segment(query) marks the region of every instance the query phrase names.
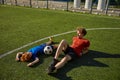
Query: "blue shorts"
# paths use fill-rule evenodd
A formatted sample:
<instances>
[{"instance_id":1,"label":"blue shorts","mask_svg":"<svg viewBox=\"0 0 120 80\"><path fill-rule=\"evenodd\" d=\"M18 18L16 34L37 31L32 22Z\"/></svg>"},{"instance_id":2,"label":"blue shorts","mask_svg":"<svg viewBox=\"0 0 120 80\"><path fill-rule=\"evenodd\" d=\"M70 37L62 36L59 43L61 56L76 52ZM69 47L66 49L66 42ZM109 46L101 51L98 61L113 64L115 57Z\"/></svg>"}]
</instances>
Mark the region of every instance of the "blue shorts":
<instances>
[{"instance_id":1,"label":"blue shorts","mask_svg":"<svg viewBox=\"0 0 120 80\"><path fill-rule=\"evenodd\" d=\"M72 48L69 46L67 46L66 50L63 52L68 55L73 59L71 60L73 60L77 58L78 58L78 57L74 51L73 48Z\"/></svg>"}]
</instances>

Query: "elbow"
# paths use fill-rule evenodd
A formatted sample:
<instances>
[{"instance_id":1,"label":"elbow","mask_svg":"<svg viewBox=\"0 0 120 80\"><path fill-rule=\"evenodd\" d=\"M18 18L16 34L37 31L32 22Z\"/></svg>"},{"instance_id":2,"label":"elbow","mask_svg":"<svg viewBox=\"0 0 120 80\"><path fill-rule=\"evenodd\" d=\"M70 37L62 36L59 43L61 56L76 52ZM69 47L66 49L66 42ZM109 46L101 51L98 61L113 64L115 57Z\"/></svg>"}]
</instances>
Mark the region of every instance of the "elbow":
<instances>
[{"instance_id":1,"label":"elbow","mask_svg":"<svg viewBox=\"0 0 120 80\"><path fill-rule=\"evenodd\" d=\"M82 53L84 54L88 53L88 50L83 50Z\"/></svg>"},{"instance_id":2,"label":"elbow","mask_svg":"<svg viewBox=\"0 0 120 80\"><path fill-rule=\"evenodd\" d=\"M38 58L38 63L40 61Z\"/></svg>"},{"instance_id":3,"label":"elbow","mask_svg":"<svg viewBox=\"0 0 120 80\"><path fill-rule=\"evenodd\" d=\"M40 61L38 57L36 60L36 63Z\"/></svg>"}]
</instances>

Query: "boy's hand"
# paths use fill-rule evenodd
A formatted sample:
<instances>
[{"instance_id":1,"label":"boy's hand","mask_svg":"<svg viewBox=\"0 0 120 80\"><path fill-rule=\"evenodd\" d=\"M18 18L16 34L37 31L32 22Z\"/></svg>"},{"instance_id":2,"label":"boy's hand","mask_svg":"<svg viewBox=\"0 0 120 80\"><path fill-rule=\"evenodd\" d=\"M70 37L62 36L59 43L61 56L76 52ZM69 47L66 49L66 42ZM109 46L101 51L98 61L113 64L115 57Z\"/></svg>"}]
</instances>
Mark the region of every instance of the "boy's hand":
<instances>
[{"instance_id":1,"label":"boy's hand","mask_svg":"<svg viewBox=\"0 0 120 80\"><path fill-rule=\"evenodd\" d=\"M19 61L19 58L16 58L16 61Z\"/></svg>"},{"instance_id":2,"label":"boy's hand","mask_svg":"<svg viewBox=\"0 0 120 80\"><path fill-rule=\"evenodd\" d=\"M18 52L16 56L16 60L15 58L16 61L20 61L20 57L22 56L23 52Z\"/></svg>"},{"instance_id":3,"label":"boy's hand","mask_svg":"<svg viewBox=\"0 0 120 80\"><path fill-rule=\"evenodd\" d=\"M88 52L88 48L84 48L82 51L83 54L86 54Z\"/></svg>"},{"instance_id":4,"label":"boy's hand","mask_svg":"<svg viewBox=\"0 0 120 80\"><path fill-rule=\"evenodd\" d=\"M28 66L29 67L30 67L34 64L30 63L26 65Z\"/></svg>"}]
</instances>

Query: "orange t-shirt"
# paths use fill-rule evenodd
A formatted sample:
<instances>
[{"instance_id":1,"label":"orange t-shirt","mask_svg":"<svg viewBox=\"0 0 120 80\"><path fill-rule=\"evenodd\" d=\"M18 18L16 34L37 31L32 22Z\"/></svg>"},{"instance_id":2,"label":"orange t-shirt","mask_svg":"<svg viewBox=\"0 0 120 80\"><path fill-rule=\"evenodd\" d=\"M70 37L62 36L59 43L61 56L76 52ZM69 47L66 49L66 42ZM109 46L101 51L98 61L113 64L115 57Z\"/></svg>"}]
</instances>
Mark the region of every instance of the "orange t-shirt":
<instances>
[{"instance_id":1,"label":"orange t-shirt","mask_svg":"<svg viewBox=\"0 0 120 80\"><path fill-rule=\"evenodd\" d=\"M89 47L90 43L89 40L83 38L73 37L73 42L71 46L77 55L80 56L82 55L82 50L87 47Z\"/></svg>"}]
</instances>

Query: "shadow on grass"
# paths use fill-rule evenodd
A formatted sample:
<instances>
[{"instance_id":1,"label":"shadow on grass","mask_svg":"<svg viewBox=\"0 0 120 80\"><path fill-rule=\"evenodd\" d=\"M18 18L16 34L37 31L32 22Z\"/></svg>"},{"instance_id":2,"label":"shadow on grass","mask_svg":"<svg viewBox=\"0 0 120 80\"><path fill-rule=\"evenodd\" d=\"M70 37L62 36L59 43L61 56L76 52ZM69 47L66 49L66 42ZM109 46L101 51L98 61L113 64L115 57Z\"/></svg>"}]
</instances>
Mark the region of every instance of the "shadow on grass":
<instances>
[{"instance_id":1,"label":"shadow on grass","mask_svg":"<svg viewBox=\"0 0 120 80\"><path fill-rule=\"evenodd\" d=\"M42 64L43 64L45 58L49 57L51 55L42 55L44 54L40 55L39 56L40 61L32 66L31 67L31 68L35 68ZM32 59L32 61L33 61L33 60Z\"/></svg>"},{"instance_id":2,"label":"shadow on grass","mask_svg":"<svg viewBox=\"0 0 120 80\"><path fill-rule=\"evenodd\" d=\"M72 61L69 63L68 63L62 68L57 71L57 73L54 73L50 74L50 75L59 79L60 80L72 80L71 77L69 77L66 75L67 73L68 72L74 68L76 68L82 66L89 66L104 67L109 67L109 65L103 63L98 61L94 60L94 58L120 58L120 54L110 54L102 52L90 50L89 53L84 55L80 58L74 61Z\"/></svg>"},{"instance_id":3,"label":"shadow on grass","mask_svg":"<svg viewBox=\"0 0 120 80\"><path fill-rule=\"evenodd\" d=\"M43 64L43 63L46 57L47 58L51 56L54 56L56 54L52 53L54 54L48 55L40 54L39 57L40 61L32 66L31 67L31 68L35 68L42 64ZM30 62L33 61L32 59Z\"/></svg>"}]
</instances>

